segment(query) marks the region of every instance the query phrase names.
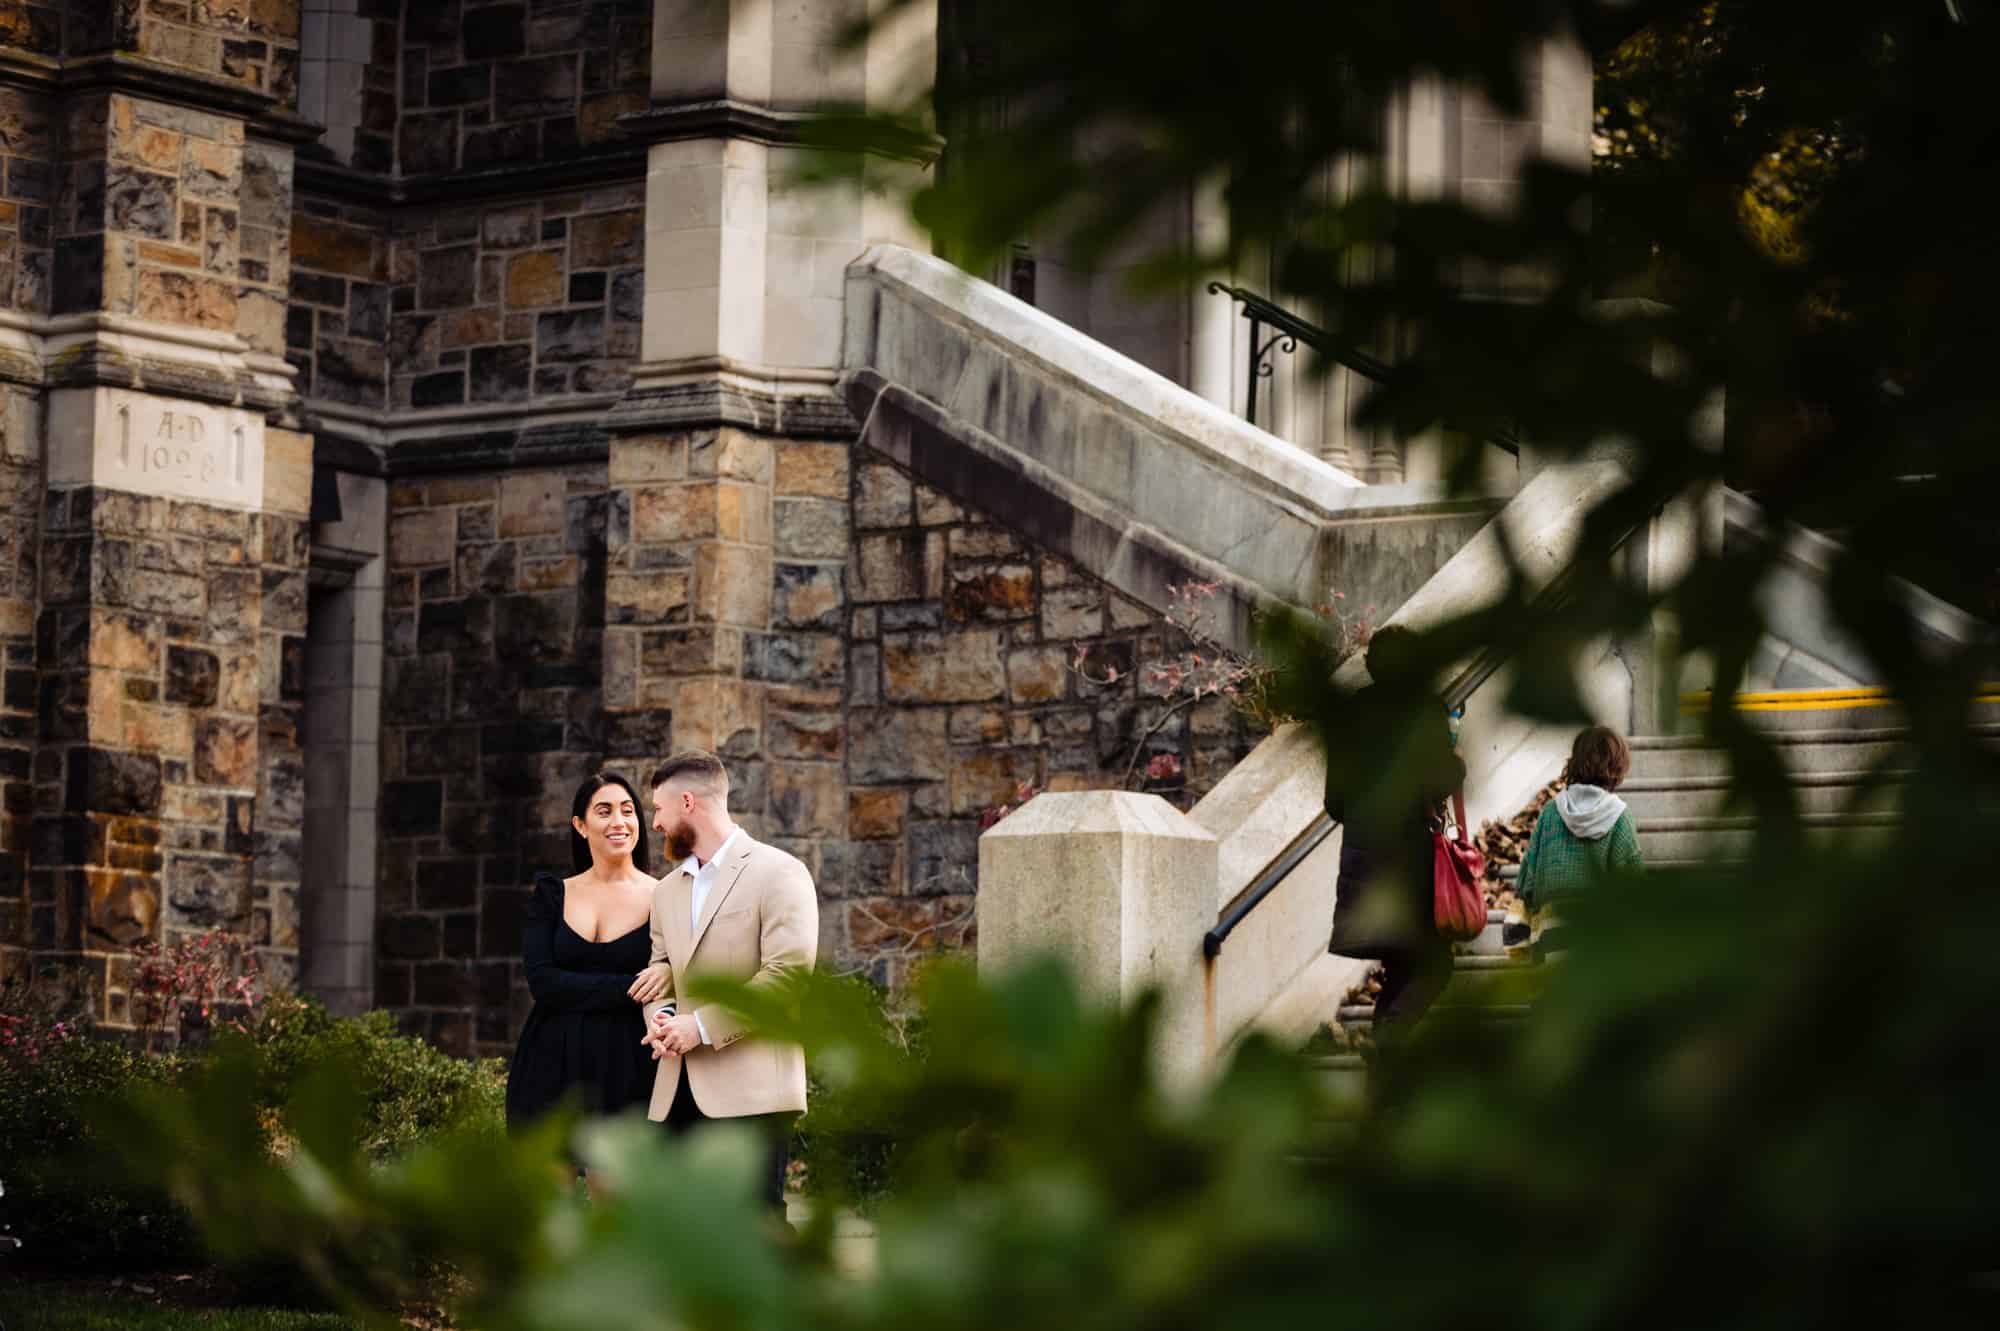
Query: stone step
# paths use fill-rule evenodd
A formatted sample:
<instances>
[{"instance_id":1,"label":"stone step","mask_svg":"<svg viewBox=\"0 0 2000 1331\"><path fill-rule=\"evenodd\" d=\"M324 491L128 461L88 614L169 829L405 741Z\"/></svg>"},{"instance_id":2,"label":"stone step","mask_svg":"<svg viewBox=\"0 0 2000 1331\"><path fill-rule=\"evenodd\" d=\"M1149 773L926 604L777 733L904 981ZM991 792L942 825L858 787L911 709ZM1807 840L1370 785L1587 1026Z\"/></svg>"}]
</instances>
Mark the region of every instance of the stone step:
<instances>
[{"instance_id":1,"label":"stone step","mask_svg":"<svg viewBox=\"0 0 2000 1331\"><path fill-rule=\"evenodd\" d=\"M1897 760L1907 761L1907 744L1903 732L1894 730L1815 730L1782 735L1777 745L1779 757L1793 774L1868 771ZM1729 779L1733 767L1727 751L1713 746L1704 737L1639 737L1632 739L1632 782L1695 778L1719 781Z\"/></svg>"},{"instance_id":2,"label":"stone step","mask_svg":"<svg viewBox=\"0 0 2000 1331\"><path fill-rule=\"evenodd\" d=\"M1728 806L1731 782L1724 776L1645 778L1630 779L1618 790L1636 821L1643 823L1668 819L1719 818ZM1836 814L1865 811L1890 812L1899 798L1897 772L1884 781L1866 770L1798 773L1792 782L1801 812L1809 814Z\"/></svg>"},{"instance_id":3,"label":"stone step","mask_svg":"<svg viewBox=\"0 0 2000 1331\"><path fill-rule=\"evenodd\" d=\"M1332 1118L1357 1116L1367 1095L1367 1066L1363 1057L1355 1054L1334 1054L1319 1056L1310 1060L1311 1068L1327 1099L1327 1111Z\"/></svg>"},{"instance_id":4,"label":"stone step","mask_svg":"<svg viewBox=\"0 0 2000 1331\"><path fill-rule=\"evenodd\" d=\"M1759 823L1754 817L1662 819L1640 822L1637 827L1641 851L1649 865L1746 857L1758 832ZM1817 847L1847 844L1870 844L1893 835L1898 818L1892 813L1863 813L1851 814L1807 814L1803 819L1806 844Z\"/></svg>"},{"instance_id":5,"label":"stone step","mask_svg":"<svg viewBox=\"0 0 2000 1331\"><path fill-rule=\"evenodd\" d=\"M1903 709L1882 690L1870 688L1785 690L1739 695L1739 713L1752 727L1779 735L1819 731L1895 731L1907 723ZM1968 717L1977 726L2000 722L2000 697L1989 688L1986 695L1973 703ZM1705 695L1696 695L1683 701L1682 729L1699 730L1707 724Z\"/></svg>"}]
</instances>

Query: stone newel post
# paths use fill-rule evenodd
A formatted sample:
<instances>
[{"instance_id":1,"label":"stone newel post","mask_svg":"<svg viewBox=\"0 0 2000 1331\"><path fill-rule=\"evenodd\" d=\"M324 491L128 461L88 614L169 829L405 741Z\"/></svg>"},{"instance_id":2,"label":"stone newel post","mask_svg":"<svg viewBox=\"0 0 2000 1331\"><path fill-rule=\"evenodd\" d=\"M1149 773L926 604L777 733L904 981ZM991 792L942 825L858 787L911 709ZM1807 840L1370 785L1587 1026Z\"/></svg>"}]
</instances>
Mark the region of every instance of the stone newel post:
<instances>
[{"instance_id":1,"label":"stone newel post","mask_svg":"<svg viewBox=\"0 0 2000 1331\"><path fill-rule=\"evenodd\" d=\"M1218 839L1157 796L1122 790L1041 794L985 833L980 842L978 963L982 970L1004 969L1049 952L1065 959L1089 995L1103 1001L1129 1001L1151 987L1161 990L1164 1000L1157 1047L1158 1066L1169 1084L1184 1084L1204 1070L1208 1057L1202 937L1216 915Z\"/></svg>"}]
</instances>

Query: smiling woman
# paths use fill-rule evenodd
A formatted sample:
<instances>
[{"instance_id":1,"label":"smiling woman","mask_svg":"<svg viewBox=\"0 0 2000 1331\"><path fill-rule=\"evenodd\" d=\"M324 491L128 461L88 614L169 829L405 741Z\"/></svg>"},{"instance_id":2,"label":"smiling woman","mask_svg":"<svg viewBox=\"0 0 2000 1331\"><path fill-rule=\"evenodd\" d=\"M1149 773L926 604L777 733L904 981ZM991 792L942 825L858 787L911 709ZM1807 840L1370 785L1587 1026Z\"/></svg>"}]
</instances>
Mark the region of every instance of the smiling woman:
<instances>
[{"instance_id":1,"label":"smiling woman","mask_svg":"<svg viewBox=\"0 0 2000 1331\"><path fill-rule=\"evenodd\" d=\"M648 928L653 887L646 828L631 781L616 772L597 772L578 787L572 810L572 875L566 879L546 870L534 874L523 930L523 958L534 1005L525 1023L509 1075L506 1110L510 1126L519 1127L573 1097L591 1114L615 1114L646 1101L653 1083L653 1064L642 1042L641 1004L655 999L664 982L645 973L649 955Z\"/></svg>"}]
</instances>

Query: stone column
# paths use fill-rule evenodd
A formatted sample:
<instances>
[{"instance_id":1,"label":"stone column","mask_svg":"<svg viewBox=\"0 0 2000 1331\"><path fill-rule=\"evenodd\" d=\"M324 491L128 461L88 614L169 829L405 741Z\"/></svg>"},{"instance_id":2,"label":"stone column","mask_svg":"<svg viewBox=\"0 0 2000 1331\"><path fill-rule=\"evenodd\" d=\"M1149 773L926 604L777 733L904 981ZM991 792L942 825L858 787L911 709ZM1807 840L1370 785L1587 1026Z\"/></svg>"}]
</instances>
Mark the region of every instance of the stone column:
<instances>
[{"instance_id":1,"label":"stone column","mask_svg":"<svg viewBox=\"0 0 2000 1331\"><path fill-rule=\"evenodd\" d=\"M222 16L78 5L41 109L53 127L33 229L46 227L52 255L45 288L14 275L13 351L38 372L40 431L9 431L9 460L39 462L39 487L18 496L14 514L23 551L5 624L34 613L34 648L10 647L10 708L34 700L31 804L9 791L8 813L29 816L27 899L9 942L78 973L98 1000L97 1017L114 1025L129 1018L122 952L134 942L219 926L255 945L278 983L288 982L295 961L301 772L298 739L312 440L290 430L291 371L282 359L292 144L306 136L286 109L297 74L296 10L274 1ZM20 521L39 508L39 537ZM9 163L10 182L32 175Z\"/></svg>"},{"instance_id":2,"label":"stone column","mask_svg":"<svg viewBox=\"0 0 2000 1331\"><path fill-rule=\"evenodd\" d=\"M1216 921L1218 846L1216 837L1155 795L1103 790L1039 795L986 832L980 840L977 957L981 970L1004 970L1045 954L1063 959L1089 995L1101 1001L1130 1002L1147 989L1159 989L1164 1000L1157 1047L1160 1070L1168 1079L1182 1083L1205 1068L1208 1056L1202 936Z\"/></svg>"},{"instance_id":3,"label":"stone column","mask_svg":"<svg viewBox=\"0 0 2000 1331\"><path fill-rule=\"evenodd\" d=\"M607 758L640 770L672 748L713 747L731 762L737 816L755 833L790 849L820 873L822 844L845 835L846 564L850 529L849 448L857 426L833 391L841 343L845 266L874 240L916 240L899 206L868 191L886 164L856 157L848 180L822 191L797 191L788 181L803 159L796 128L803 113L829 100L883 105L928 82L934 60L934 15L919 5L863 53L840 48L842 29L865 12L864 0L808 6L656 3L651 111L625 120L631 132L649 139L642 359L627 397L613 413L610 480L629 516L629 530L608 533L603 674Z\"/></svg>"}]
</instances>

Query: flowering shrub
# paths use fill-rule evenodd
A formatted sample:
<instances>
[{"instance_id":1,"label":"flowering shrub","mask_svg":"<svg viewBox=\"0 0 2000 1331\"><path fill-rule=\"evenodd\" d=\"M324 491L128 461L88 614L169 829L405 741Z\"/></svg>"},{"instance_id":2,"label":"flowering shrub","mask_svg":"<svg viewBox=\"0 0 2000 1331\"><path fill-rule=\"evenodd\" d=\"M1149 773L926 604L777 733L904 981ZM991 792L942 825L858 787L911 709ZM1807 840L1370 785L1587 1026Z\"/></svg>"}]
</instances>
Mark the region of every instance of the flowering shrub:
<instances>
[{"instance_id":1,"label":"flowering shrub","mask_svg":"<svg viewBox=\"0 0 2000 1331\"><path fill-rule=\"evenodd\" d=\"M247 1033L263 997L262 967L246 938L214 930L176 938L165 946L151 940L133 948L132 1010L135 1022L145 1031L148 1048L156 1048L191 1025L211 1026L220 1010L226 1014L227 1028Z\"/></svg>"}]
</instances>

